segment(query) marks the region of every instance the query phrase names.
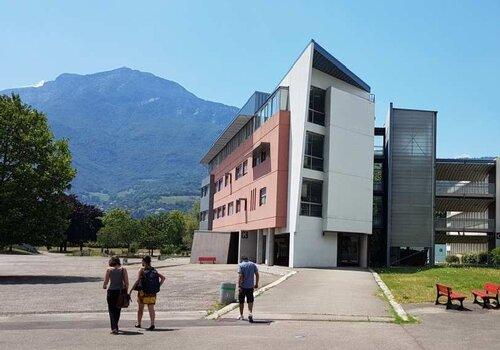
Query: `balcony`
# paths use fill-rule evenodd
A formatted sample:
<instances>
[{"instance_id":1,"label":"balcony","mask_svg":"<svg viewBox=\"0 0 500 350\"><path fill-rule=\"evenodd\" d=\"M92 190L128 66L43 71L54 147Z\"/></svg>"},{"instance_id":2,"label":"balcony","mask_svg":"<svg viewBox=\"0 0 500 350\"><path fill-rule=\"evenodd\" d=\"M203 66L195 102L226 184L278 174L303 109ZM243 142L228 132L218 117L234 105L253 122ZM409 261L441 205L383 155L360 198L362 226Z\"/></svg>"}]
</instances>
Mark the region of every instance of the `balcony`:
<instances>
[{"instance_id":1,"label":"balcony","mask_svg":"<svg viewBox=\"0 0 500 350\"><path fill-rule=\"evenodd\" d=\"M288 87L278 87L269 97L266 101L259 109L255 114L254 123L254 130L264 123L272 116L276 113L281 110L289 110L288 99Z\"/></svg>"},{"instance_id":2,"label":"balcony","mask_svg":"<svg viewBox=\"0 0 500 350\"><path fill-rule=\"evenodd\" d=\"M495 232L495 219L472 219L456 218L450 217L452 218L443 218L435 219L435 231L448 231L471 232Z\"/></svg>"},{"instance_id":3,"label":"balcony","mask_svg":"<svg viewBox=\"0 0 500 350\"><path fill-rule=\"evenodd\" d=\"M491 197L495 196L495 183L468 182L446 181L436 181L436 196L448 196L455 197L459 196L468 197L466 196L475 197Z\"/></svg>"}]
</instances>

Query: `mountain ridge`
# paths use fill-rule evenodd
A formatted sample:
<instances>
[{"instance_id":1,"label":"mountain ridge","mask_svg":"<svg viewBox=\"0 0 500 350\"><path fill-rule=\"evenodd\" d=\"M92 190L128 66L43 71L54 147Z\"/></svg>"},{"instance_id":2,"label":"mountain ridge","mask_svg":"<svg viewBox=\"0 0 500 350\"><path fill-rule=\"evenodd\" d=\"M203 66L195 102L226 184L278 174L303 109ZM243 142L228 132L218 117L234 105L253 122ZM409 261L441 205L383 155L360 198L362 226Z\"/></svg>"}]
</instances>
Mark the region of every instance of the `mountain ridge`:
<instances>
[{"instance_id":1,"label":"mountain ridge","mask_svg":"<svg viewBox=\"0 0 500 350\"><path fill-rule=\"evenodd\" d=\"M2 90L0 94L18 93L24 102L45 113L56 138L68 138L73 157L73 164L78 172L71 190L87 202L100 205L105 209L115 206L121 206L133 210L138 216L155 211L189 207L198 193L199 184L204 172L199 159L234 116L238 108L200 98L176 82L155 75L126 67L88 74L62 73L55 79L37 87L25 87ZM187 197L185 203L179 197ZM173 204L169 197L176 198Z\"/></svg>"}]
</instances>

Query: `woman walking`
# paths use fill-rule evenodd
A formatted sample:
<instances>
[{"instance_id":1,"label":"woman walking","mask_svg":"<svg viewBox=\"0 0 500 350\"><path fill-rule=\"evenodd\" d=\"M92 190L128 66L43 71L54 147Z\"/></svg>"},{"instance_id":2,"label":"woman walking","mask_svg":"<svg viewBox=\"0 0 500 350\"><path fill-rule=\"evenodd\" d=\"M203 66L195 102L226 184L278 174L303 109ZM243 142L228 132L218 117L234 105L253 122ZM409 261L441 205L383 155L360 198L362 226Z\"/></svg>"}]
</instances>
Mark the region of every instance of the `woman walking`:
<instances>
[{"instance_id":1,"label":"woman walking","mask_svg":"<svg viewBox=\"0 0 500 350\"><path fill-rule=\"evenodd\" d=\"M139 270L137 280L134 284L130 292L130 295L134 289L138 291L138 302L137 321L136 328L141 328L141 324L144 310L144 305L147 305L151 322L150 328L145 329L151 331L155 329L155 311L156 295L159 291L160 287L165 281L165 277L151 266L151 256L144 256L142 260L142 268Z\"/></svg>"},{"instance_id":2,"label":"woman walking","mask_svg":"<svg viewBox=\"0 0 500 350\"><path fill-rule=\"evenodd\" d=\"M103 285L103 289L107 289L107 301L111 327L111 334L118 334L119 329L118 324L121 312L121 308L117 307L118 299L121 293L126 293L129 286L128 274L126 269L121 266L120 260L117 256L113 256L109 261L109 267L106 272ZM109 282L109 288L107 287Z\"/></svg>"}]
</instances>

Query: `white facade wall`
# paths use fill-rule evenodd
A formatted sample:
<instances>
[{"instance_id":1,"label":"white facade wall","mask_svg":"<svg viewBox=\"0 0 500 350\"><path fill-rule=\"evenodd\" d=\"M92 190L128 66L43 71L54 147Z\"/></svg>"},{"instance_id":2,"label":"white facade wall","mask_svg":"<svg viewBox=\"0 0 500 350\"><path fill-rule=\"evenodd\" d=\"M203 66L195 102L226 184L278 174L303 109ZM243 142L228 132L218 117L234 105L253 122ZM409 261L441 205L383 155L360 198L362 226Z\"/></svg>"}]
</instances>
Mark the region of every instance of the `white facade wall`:
<instances>
[{"instance_id":1,"label":"white facade wall","mask_svg":"<svg viewBox=\"0 0 500 350\"><path fill-rule=\"evenodd\" d=\"M365 233L372 233L372 201L374 106L369 100L370 94L331 76L312 68L312 59L314 48L312 42L302 54L279 85L289 87L291 120L289 152L289 179L287 225L284 232L290 232L290 267L337 267L337 233L323 231L335 231ZM324 213L323 218L300 216L301 186L303 178L323 180L323 203ZM326 127L307 122L309 99L309 90L312 85L329 91L327 98L335 98L336 104L326 111L328 121L330 113L334 116L334 124L327 123ZM325 172L315 171L303 168L303 159L307 131L325 135ZM329 138L330 132L336 138ZM332 155L329 161L328 154Z\"/></svg>"},{"instance_id":2,"label":"white facade wall","mask_svg":"<svg viewBox=\"0 0 500 350\"><path fill-rule=\"evenodd\" d=\"M373 151L374 139L374 104L367 99L336 88L332 86L327 92L327 96L329 115L327 119L327 156L325 164L327 193L323 214L325 231L360 233L372 234L373 178L373 171L374 155Z\"/></svg>"},{"instance_id":3,"label":"white facade wall","mask_svg":"<svg viewBox=\"0 0 500 350\"><path fill-rule=\"evenodd\" d=\"M309 91L311 75L314 45L312 42L303 52L280 83L279 86L289 86L289 105L291 120L290 119L289 154L288 197L287 214L287 227L285 232L290 232L290 251L289 258L290 266L298 266L294 264L296 249L302 249L297 246L295 239L298 231L297 223L299 215L300 205L301 173L302 169L305 139L304 125L307 119L309 96Z\"/></svg>"}]
</instances>

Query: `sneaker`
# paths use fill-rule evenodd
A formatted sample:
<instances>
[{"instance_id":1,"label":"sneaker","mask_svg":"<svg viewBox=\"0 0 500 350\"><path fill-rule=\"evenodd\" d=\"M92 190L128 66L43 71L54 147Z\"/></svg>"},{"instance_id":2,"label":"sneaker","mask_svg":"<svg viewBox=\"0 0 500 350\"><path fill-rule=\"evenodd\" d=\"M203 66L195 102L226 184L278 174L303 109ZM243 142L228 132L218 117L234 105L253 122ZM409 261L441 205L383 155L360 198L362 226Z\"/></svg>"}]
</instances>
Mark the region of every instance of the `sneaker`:
<instances>
[{"instance_id":1,"label":"sneaker","mask_svg":"<svg viewBox=\"0 0 500 350\"><path fill-rule=\"evenodd\" d=\"M150 327L145 330L150 331L151 331L155 330L155 326L153 325L150 326Z\"/></svg>"},{"instance_id":2,"label":"sneaker","mask_svg":"<svg viewBox=\"0 0 500 350\"><path fill-rule=\"evenodd\" d=\"M243 315L239 315L237 318L237 320L244 320L244 319Z\"/></svg>"},{"instance_id":3,"label":"sneaker","mask_svg":"<svg viewBox=\"0 0 500 350\"><path fill-rule=\"evenodd\" d=\"M139 324L137 324L133 327L137 328L141 328L141 325Z\"/></svg>"},{"instance_id":4,"label":"sneaker","mask_svg":"<svg viewBox=\"0 0 500 350\"><path fill-rule=\"evenodd\" d=\"M253 316L251 315L248 316L248 321L251 323L253 323Z\"/></svg>"}]
</instances>

